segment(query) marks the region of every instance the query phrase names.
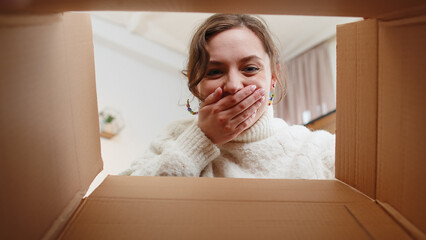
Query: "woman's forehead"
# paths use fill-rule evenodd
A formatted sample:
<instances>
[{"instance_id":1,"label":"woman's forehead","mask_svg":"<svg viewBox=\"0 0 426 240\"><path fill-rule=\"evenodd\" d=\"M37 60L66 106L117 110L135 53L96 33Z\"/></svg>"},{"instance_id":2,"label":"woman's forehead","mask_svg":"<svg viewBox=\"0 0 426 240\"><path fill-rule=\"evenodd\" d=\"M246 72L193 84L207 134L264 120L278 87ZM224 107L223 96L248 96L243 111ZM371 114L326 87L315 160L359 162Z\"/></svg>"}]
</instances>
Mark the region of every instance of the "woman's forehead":
<instances>
[{"instance_id":1,"label":"woman's forehead","mask_svg":"<svg viewBox=\"0 0 426 240\"><path fill-rule=\"evenodd\" d=\"M209 41L206 47L209 53L211 61L222 61L226 59L251 60L255 60L256 58L263 59L268 57L263 44L256 34L249 29L245 27L239 27L237 28L233 28L220 33L212 37Z\"/></svg>"},{"instance_id":2,"label":"woman's forehead","mask_svg":"<svg viewBox=\"0 0 426 240\"><path fill-rule=\"evenodd\" d=\"M265 59L256 55L249 55L251 56L241 57L237 59L239 63L244 63L255 62L264 63ZM224 64L227 62L217 60L214 58L210 58L209 62L207 63L210 65L214 65L219 66Z\"/></svg>"}]
</instances>

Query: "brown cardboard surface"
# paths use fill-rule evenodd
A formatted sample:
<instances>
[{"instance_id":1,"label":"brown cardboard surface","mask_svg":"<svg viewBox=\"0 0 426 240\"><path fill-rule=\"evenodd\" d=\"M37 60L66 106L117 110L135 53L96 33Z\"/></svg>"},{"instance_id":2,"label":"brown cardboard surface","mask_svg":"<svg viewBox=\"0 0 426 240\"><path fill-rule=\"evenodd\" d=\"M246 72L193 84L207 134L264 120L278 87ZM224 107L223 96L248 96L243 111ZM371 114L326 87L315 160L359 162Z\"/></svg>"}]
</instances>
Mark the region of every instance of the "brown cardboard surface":
<instances>
[{"instance_id":1,"label":"brown cardboard surface","mask_svg":"<svg viewBox=\"0 0 426 240\"><path fill-rule=\"evenodd\" d=\"M0 16L0 127L0 196L0 231L5 239L29 239L53 236L77 205L89 184L101 167L93 61L93 50L88 18L60 14L45 16ZM82 201L63 234L63 238L139 238L143 235L162 238L252 238L403 239L407 237L403 229L376 204L351 188L337 181L282 180L109 177L89 199ZM425 177L424 144L425 128L421 121L425 118L425 17L380 23L379 42L377 38L377 22L373 20L338 27L338 88L336 176L373 198L377 197L395 218L415 237L425 237ZM265 13L361 16L367 17L383 15L401 17L400 13L409 8L421 9L425 1L325 1L320 4L314 1L269 0L261 5L256 2L208 2L187 0L177 1L96 0L58 1L49 0L25 1L0 2L2 12L42 12L72 10L149 10ZM420 231L410 231L409 224ZM377 64L379 60L379 75L377 83ZM379 162L376 169L376 154Z\"/></svg>"},{"instance_id":2,"label":"brown cardboard surface","mask_svg":"<svg viewBox=\"0 0 426 240\"><path fill-rule=\"evenodd\" d=\"M0 124L1 128L0 141L0 219L1 239L39 239L45 235L54 222L58 225L67 219L54 220L61 215L66 216L64 209L71 211L77 206L92 180L102 167L98 129L96 91L94 81L92 38L89 17L84 14L57 14L59 15L14 17L20 20L11 24L7 21L0 21Z\"/></svg>"},{"instance_id":3,"label":"brown cardboard surface","mask_svg":"<svg viewBox=\"0 0 426 240\"><path fill-rule=\"evenodd\" d=\"M422 232L424 238L426 231L426 193L425 189L426 179L426 143L425 145L426 127L424 121L426 117L426 73L425 69L426 63L426 15L420 17L390 22L380 22L379 27L379 84L378 155L378 168L377 199L393 207Z\"/></svg>"},{"instance_id":4,"label":"brown cardboard surface","mask_svg":"<svg viewBox=\"0 0 426 240\"><path fill-rule=\"evenodd\" d=\"M95 74L94 58L91 23L89 14L76 13L72 14L64 14L64 23L65 33L64 40L66 45L67 57L67 80L69 85L71 109L73 117L75 146L78 162L81 185L86 191L96 175L103 169L103 163L101 158L100 147L99 118L98 113Z\"/></svg>"},{"instance_id":5,"label":"brown cardboard surface","mask_svg":"<svg viewBox=\"0 0 426 240\"><path fill-rule=\"evenodd\" d=\"M295 180L269 179L236 179L218 178L214 181L208 178L180 178L166 177L160 178L156 177L122 176L108 176L100 186L92 193L91 197L96 198L133 198L156 199L181 199L183 200L187 198L199 200L218 200L251 201L265 200L272 201L286 201L297 202L301 201L328 202L358 202L365 201L365 197L349 188L344 184L338 181L330 180Z\"/></svg>"},{"instance_id":6,"label":"brown cardboard surface","mask_svg":"<svg viewBox=\"0 0 426 240\"><path fill-rule=\"evenodd\" d=\"M336 143L336 178L345 182L371 197L375 200L376 188L376 162L377 154L376 150L377 144L377 74L378 50L377 45L378 39L377 20L368 20L337 26L337 92Z\"/></svg>"},{"instance_id":7,"label":"brown cardboard surface","mask_svg":"<svg viewBox=\"0 0 426 240\"><path fill-rule=\"evenodd\" d=\"M388 214L392 216L392 218L396 220L406 231L408 233L415 239L426 239L426 235L418 228L404 217L401 213L396 210L390 205L388 203L384 203L378 200L376 200L376 204L377 202Z\"/></svg>"},{"instance_id":8,"label":"brown cardboard surface","mask_svg":"<svg viewBox=\"0 0 426 240\"><path fill-rule=\"evenodd\" d=\"M397 231L394 232L395 225L395 221L394 217L389 215L384 209L377 206L377 204L371 204L356 203L348 205L348 209L356 218L362 225L366 231L370 233L371 239L400 239L409 238L403 235L408 233L401 234L401 232ZM390 233L390 229L393 229Z\"/></svg>"},{"instance_id":9,"label":"brown cardboard surface","mask_svg":"<svg viewBox=\"0 0 426 240\"><path fill-rule=\"evenodd\" d=\"M408 235L378 206L371 200L338 181L273 180L201 178L141 177L109 176L93 194L85 202L63 232L61 239L141 239L225 239L373 239L409 239Z\"/></svg>"},{"instance_id":10,"label":"brown cardboard surface","mask_svg":"<svg viewBox=\"0 0 426 240\"><path fill-rule=\"evenodd\" d=\"M396 11L391 12L381 15L378 19L385 21L410 18L423 15L426 14L426 4L424 4L416 7L408 8L402 8Z\"/></svg>"},{"instance_id":11,"label":"brown cardboard surface","mask_svg":"<svg viewBox=\"0 0 426 240\"><path fill-rule=\"evenodd\" d=\"M145 0L63 0L59 1L55 0L16 0L14 1L6 1L0 2L0 10L11 12L34 12L43 13L47 12L70 11L108 10L129 11L169 11L192 12L235 12L242 13L275 14L310 15L329 16L347 16L376 17L381 15L399 11L403 9L415 8L425 5L424 0L390 0L386 1L376 0L342 0L338 1L334 0L323 0L320 2L313 0L304 0L300 1L286 0L265 0L260 3L258 0L234 1L221 0L211 1L185 0L159 0L155 1Z\"/></svg>"},{"instance_id":12,"label":"brown cardboard surface","mask_svg":"<svg viewBox=\"0 0 426 240\"><path fill-rule=\"evenodd\" d=\"M308 129L315 131L316 130L325 130L333 134L335 134L336 126L336 111L333 111L325 115L311 121L305 125Z\"/></svg>"}]
</instances>

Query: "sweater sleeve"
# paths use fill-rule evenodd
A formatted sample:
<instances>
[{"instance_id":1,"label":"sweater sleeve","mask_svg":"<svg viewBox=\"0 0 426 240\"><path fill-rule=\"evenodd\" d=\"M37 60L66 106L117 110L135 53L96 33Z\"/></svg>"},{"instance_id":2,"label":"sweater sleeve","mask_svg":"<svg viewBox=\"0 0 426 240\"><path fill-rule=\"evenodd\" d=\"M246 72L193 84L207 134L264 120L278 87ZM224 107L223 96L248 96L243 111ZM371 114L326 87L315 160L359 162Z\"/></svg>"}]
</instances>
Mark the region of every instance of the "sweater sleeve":
<instances>
[{"instance_id":1,"label":"sweater sleeve","mask_svg":"<svg viewBox=\"0 0 426 240\"><path fill-rule=\"evenodd\" d=\"M333 179L335 176L335 135L323 130L312 131L303 126L298 126L296 125L289 128L294 141L298 149L296 150L298 158L299 157L303 156L304 159L308 159L310 164L310 168L313 174L308 177L314 179Z\"/></svg>"},{"instance_id":2,"label":"sweater sleeve","mask_svg":"<svg viewBox=\"0 0 426 240\"><path fill-rule=\"evenodd\" d=\"M311 141L317 148L317 154L311 158L311 162L314 167L316 174L318 179L333 179L335 176L335 135L329 133L329 132L322 130L318 130L312 133Z\"/></svg>"},{"instance_id":3,"label":"sweater sleeve","mask_svg":"<svg viewBox=\"0 0 426 240\"><path fill-rule=\"evenodd\" d=\"M149 148L145 153L142 158L136 159L128 170L124 171L119 175L148 176L176 176L199 177L202 170L213 160L219 156L220 152L217 146L208 139L197 125L195 120L190 122L181 122L175 123L169 126L164 134L152 142Z\"/></svg>"}]
</instances>

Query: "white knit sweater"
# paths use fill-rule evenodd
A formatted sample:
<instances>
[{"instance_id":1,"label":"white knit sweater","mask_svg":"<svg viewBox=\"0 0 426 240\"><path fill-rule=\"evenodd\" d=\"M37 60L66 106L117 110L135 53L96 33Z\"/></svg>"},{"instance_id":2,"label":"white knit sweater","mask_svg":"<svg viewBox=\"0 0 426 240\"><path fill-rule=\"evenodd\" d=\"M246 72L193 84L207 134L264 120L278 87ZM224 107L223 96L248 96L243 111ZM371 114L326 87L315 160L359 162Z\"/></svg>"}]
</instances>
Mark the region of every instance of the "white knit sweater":
<instances>
[{"instance_id":1,"label":"white knit sweater","mask_svg":"<svg viewBox=\"0 0 426 240\"><path fill-rule=\"evenodd\" d=\"M257 178L326 179L334 178L334 152L335 136L325 131L317 131L313 132L303 126L288 126L282 119L274 118L271 107L254 125L226 144L218 145L213 144L203 133L197 125L197 117L188 120L175 122L168 127L165 133L153 142L142 158L136 159L128 170L124 171L121 175L163 176L214 177Z\"/></svg>"}]
</instances>

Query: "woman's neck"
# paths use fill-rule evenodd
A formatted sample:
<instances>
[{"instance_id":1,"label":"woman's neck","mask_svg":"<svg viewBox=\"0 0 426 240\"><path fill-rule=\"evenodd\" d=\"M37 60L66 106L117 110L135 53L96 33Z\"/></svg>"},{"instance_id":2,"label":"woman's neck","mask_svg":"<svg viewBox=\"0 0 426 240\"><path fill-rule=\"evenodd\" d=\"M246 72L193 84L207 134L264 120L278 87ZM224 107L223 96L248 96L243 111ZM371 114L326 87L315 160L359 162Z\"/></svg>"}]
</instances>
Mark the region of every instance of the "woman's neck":
<instances>
[{"instance_id":1,"label":"woman's neck","mask_svg":"<svg viewBox=\"0 0 426 240\"><path fill-rule=\"evenodd\" d=\"M273 110L272 106L268 106L267 109L257 121L249 128L244 131L231 141L232 142L241 142L245 143L257 141L264 139L272 135L273 131L272 124L273 114Z\"/></svg>"}]
</instances>

